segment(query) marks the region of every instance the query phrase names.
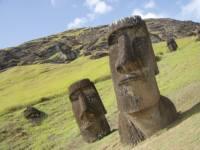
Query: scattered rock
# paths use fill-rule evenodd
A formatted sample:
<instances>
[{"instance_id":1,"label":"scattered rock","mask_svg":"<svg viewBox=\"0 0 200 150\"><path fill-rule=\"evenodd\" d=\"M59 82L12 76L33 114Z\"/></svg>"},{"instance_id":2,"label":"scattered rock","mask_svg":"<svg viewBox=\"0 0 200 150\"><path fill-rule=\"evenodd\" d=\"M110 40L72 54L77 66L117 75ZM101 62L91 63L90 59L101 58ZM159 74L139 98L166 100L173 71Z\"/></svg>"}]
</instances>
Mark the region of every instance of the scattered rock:
<instances>
[{"instance_id":1,"label":"scattered rock","mask_svg":"<svg viewBox=\"0 0 200 150\"><path fill-rule=\"evenodd\" d=\"M24 117L31 122L35 124L35 123L38 124L36 123L41 123L47 116L47 114L33 107L29 106L24 110L23 114L24 112Z\"/></svg>"}]
</instances>

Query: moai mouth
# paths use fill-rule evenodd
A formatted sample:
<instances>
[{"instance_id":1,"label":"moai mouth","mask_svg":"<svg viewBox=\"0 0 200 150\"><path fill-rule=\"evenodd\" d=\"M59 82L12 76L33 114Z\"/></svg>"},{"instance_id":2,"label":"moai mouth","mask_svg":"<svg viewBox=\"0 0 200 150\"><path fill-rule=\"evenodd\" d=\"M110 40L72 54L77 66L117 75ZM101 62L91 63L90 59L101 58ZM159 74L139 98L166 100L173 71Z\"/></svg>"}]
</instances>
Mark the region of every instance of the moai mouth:
<instances>
[{"instance_id":1,"label":"moai mouth","mask_svg":"<svg viewBox=\"0 0 200 150\"><path fill-rule=\"evenodd\" d=\"M93 83L88 79L83 79L72 84L69 88L69 92L70 98L72 105L72 109L78 125L80 129L82 135L85 141L89 142L93 142L97 140L110 133L110 128L108 123L105 117L106 111L101 100L99 95Z\"/></svg>"}]
</instances>

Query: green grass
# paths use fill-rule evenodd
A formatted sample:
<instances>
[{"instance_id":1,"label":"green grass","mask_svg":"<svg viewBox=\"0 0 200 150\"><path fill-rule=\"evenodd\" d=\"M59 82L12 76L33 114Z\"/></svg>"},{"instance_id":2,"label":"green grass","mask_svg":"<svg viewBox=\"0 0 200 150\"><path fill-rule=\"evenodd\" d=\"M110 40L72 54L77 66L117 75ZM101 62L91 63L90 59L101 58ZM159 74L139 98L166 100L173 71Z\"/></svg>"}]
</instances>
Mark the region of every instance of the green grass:
<instances>
[{"instance_id":1,"label":"green grass","mask_svg":"<svg viewBox=\"0 0 200 150\"><path fill-rule=\"evenodd\" d=\"M53 149L112 149L129 149L131 148L120 144L118 132L114 132L101 140L89 145L83 141L81 137L73 116L67 90L68 86L75 81L84 78L89 78L94 81L97 88L108 112L107 117L112 129L117 129L117 106L113 89L108 62L108 57L96 60L90 60L86 57L82 57L69 64L45 64L14 67L4 72L0 73L0 126L0 149ZM200 129L199 131L200 117L199 113L200 108L199 104L200 100L200 64L199 60L200 56L200 42L195 42L195 38L191 37L178 40L179 49L175 52L169 53L164 42L160 43L154 45L155 54L161 56L161 61L158 62L160 73L157 77L158 84L162 95L170 97L176 106L178 111L182 112L182 117L169 127L162 130L147 140L138 145L135 149L184 149L197 149L200 142ZM28 104L32 104L48 114L47 118L40 126L34 126L23 118L23 107ZM46 97L47 100L41 100Z\"/></svg>"},{"instance_id":2,"label":"green grass","mask_svg":"<svg viewBox=\"0 0 200 150\"><path fill-rule=\"evenodd\" d=\"M90 78L91 80L95 80L101 77L109 74L108 60L107 58L96 60L90 60L85 57L83 57L69 64L45 64L39 65L41 64L26 66L21 66L15 67L4 72L0 74L0 104L1 102L0 112L15 107L19 105L25 105L31 103L37 102L43 97L49 97L60 94L66 93L69 85L75 81L84 78Z\"/></svg>"}]
</instances>

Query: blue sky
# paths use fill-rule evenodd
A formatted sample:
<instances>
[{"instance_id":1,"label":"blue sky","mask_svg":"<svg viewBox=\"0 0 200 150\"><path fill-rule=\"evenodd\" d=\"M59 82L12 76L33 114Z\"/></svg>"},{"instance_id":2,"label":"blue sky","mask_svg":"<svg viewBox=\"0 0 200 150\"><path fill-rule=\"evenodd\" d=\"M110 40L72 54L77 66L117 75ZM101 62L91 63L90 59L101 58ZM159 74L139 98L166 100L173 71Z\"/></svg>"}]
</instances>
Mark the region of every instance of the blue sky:
<instances>
[{"instance_id":1,"label":"blue sky","mask_svg":"<svg viewBox=\"0 0 200 150\"><path fill-rule=\"evenodd\" d=\"M200 0L0 0L0 48L15 46L24 42L30 40L49 35L64 31L68 29L82 27L95 26L99 25L108 24L115 20L128 16L135 15L140 15L144 18L156 18L165 17L172 18L180 20L191 20L195 21L200 22Z\"/></svg>"}]
</instances>

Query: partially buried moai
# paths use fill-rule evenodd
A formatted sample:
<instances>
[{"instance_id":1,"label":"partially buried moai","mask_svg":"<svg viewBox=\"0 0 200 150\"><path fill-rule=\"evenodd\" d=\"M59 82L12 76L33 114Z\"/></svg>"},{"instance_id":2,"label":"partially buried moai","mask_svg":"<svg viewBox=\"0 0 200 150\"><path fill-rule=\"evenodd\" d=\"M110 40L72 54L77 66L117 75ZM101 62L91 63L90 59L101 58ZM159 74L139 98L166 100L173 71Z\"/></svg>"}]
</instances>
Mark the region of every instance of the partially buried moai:
<instances>
[{"instance_id":1,"label":"partially buried moai","mask_svg":"<svg viewBox=\"0 0 200 150\"><path fill-rule=\"evenodd\" d=\"M93 142L99 139L100 139L110 133L110 128L108 123L105 117L106 111L98 93L93 83L88 79L83 79L72 84L69 88L69 94L72 105L72 109L78 125L80 129L81 134L86 142Z\"/></svg>"},{"instance_id":2,"label":"partially buried moai","mask_svg":"<svg viewBox=\"0 0 200 150\"><path fill-rule=\"evenodd\" d=\"M196 37L197 35L196 41L200 41L200 29L199 27L196 31Z\"/></svg>"},{"instance_id":3,"label":"partially buried moai","mask_svg":"<svg viewBox=\"0 0 200 150\"><path fill-rule=\"evenodd\" d=\"M145 23L140 16L133 16L135 17L125 18L114 23L109 26L110 33L108 38L110 66L114 88L117 100L119 112L119 131L121 142L127 144L136 144L150 136L157 131L170 123L176 119L177 113L175 107L171 101L165 97L161 96L159 91L155 77L159 72L151 42L149 34Z\"/></svg>"},{"instance_id":4,"label":"partially buried moai","mask_svg":"<svg viewBox=\"0 0 200 150\"><path fill-rule=\"evenodd\" d=\"M177 50L178 46L174 38L172 37L168 37L167 40L167 46L170 52L175 51Z\"/></svg>"}]
</instances>

